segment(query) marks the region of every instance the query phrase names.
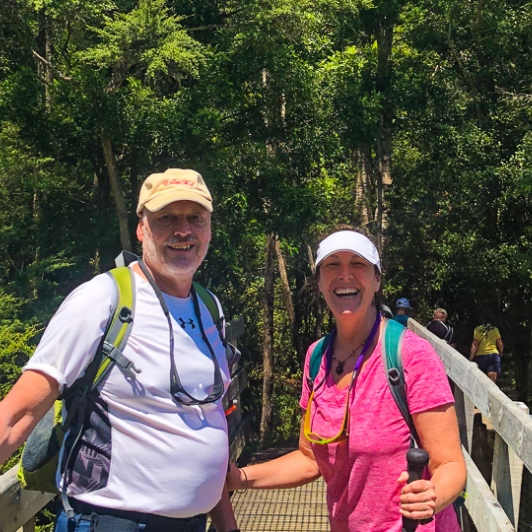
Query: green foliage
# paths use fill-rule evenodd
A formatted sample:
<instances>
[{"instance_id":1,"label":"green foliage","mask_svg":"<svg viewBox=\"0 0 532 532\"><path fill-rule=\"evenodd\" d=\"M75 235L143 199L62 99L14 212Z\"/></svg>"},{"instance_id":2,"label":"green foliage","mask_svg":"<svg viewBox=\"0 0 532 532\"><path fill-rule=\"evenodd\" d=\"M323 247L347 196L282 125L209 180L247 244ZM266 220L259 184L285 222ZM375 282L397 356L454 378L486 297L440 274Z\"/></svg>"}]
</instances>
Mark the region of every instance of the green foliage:
<instances>
[{"instance_id":1,"label":"green foliage","mask_svg":"<svg viewBox=\"0 0 532 532\"><path fill-rule=\"evenodd\" d=\"M20 322L9 325L0 325L0 365L2 368L2 372L0 380L0 395L3 399L7 392L20 375L20 371L22 366L28 359L32 351L28 343L35 335L37 331L34 326L22 329Z\"/></svg>"},{"instance_id":2,"label":"green foliage","mask_svg":"<svg viewBox=\"0 0 532 532\"><path fill-rule=\"evenodd\" d=\"M313 285L308 246L315 252L320 233L337 222L364 223L369 230L375 226L381 147L387 125L392 143L391 184L384 189L388 223L384 241L385 295L391 306L399 295L411 298L421 322L437 304L446 307L465 347L478 312L487 306L496 312L508 347L515 353L520 398L526 396L530 338L531 292L532 196L531 61L532 9L529 2L493 0L476 5L459 1L388 2L363 0L183 2L156 0L10 0L0 17L0 250L4 259L0 267L0 312L6 388L31 351L38 323L46 323L59 302L75 285L110 267L119 250L118 219L111 192L108 163L102 151L102 137L110 139L133 237L137 191L145 174L173 166L198 168L207 181L215 199L212 247L198 277L221 297L227 316L244 315L247 331L241 343L251 384L244 406L259 419L262 367L264 263L266 235L273 231L279 236L288 270L298 329L305 349L321 327L328 328L330 318L319 314ZM276 284L275 315L275 436L285 439L297 429L300 368L280 290ZM392 36L390 56L384 61L386 36ZM362 168L369 175L366 189L359 186Z\"/></svg>"},{"instance_id":3,"label":"green foliage","mask_svg":"<svg viewBox=\"0 0 532 532\"><path fill-rule=\"evenodd\" d=\"M28 360L33 352L33 340L41 329L38 325L23 323L19 318L22 308L27 302L19 299L0 288L0 401L4 398L21 374L21 369ZM20 453L15 453L8 462L0 466L0 474L6 471L17 462Z\"/></svg>"},{"instance_id":4,"label":"green foliage","mask_svg":"<svg viewBox=\"0 0 532 532\"><path fill-rule=\"evenodd\" d=\"M76 53L77 60L99 69L113 69L116 76L117 70L128 72L132 67L143 71L147 79L154 81L159 75L170 76L179 82L183 75L197 76L203 60L200 46L180 25L181 17L173 16L163 0L140 0L138 7L127 13L115 13L103 16L103 26L90 28L99 38L96 45Z\"/></svg>"},{"instance_id":5,"label":"green foliage","mask_svg":"<svg viewBox=\"0 0 532 532\"><path fill-rule=\"evenodd\" d=\"M22 322L19 318L23 307L27 302L20 299L0 288L0 400L4 397L20 375L22 366L26 363L33 352L32 340L40 332L41 328L35 324L29 324Z\"/></svg>"}]
</instances>

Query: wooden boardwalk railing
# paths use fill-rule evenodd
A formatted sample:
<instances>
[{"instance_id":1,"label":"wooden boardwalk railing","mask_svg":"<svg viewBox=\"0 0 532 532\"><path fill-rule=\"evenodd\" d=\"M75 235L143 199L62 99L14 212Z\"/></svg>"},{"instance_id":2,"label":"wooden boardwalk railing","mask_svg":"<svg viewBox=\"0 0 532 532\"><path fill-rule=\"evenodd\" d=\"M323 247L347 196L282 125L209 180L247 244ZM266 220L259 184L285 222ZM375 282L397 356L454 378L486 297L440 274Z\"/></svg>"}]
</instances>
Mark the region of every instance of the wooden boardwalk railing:
<instances>
[{"instance_id":1,"label":"wooden boardwalk railing","mask_svg":"<svg viewBox=\"0 0 532 532\"><path fill-rule=\"evenodd\" d=\"M442 360L448 375L455 384L455 398L462 442L468 469L466 509L478 532L513 532L519 529L519 511L522 493L523 466L532 472L532 419L525 404L512 401L474 364L443 341L435 336L414 320L408 319L409 328L430 342ZM490 485L486 482L477 465L471 458L472 451L475 408L481 413L484 419L495 430L495 442L492 460L492 471Z\"/></svg>"},{"instance_id":2,"label":"wooden boardwalk railing","mask_svg":"<svg viewBox=\"0 0 532 532\"><path fill-rule=\"evenodd\" d=\"M471 521L478 532L514 532L518 530L520 522L519 508L522 495L522 479L524 466L532 473L532 418L528 414L528 409L524 404L511 401L496 385L473 364L443 341L432 334L414 320L409 319L409 328L429 341L434 347L441 358L449 376L455 384L455 396L461 436L468 469L467 491L468 495L462 517L465 532L472 531ZM0 477L0 532L14 532L18 530L33 532L32 517L51 499L52 495L35 492L23 492L17 485L14 469ZM473 449L474 417L480 415L495 433L494 451L487 461L492 462L490 483L486 482L478 466L471 457ZM247 424L242 418L239 405L229 419L231 439L231 455L234 461L242 450L246 440ZM245 373L239 368L234 375L227 401L237 396L246 384ZM243 332L243 323L235 323L231 334L234 338ZM300 504L294 499L294 505ZM243 527L243 532L249 532Z\"/></svg>"}]
</instances>

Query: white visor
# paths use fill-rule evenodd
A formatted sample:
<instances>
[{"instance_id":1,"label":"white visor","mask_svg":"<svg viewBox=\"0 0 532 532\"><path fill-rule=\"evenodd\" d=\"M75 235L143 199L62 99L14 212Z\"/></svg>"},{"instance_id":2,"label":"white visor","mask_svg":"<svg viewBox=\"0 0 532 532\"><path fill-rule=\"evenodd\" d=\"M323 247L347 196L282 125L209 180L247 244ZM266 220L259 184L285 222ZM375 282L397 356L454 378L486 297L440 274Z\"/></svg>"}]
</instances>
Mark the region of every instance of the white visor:
<instances>
[{"instance_id":1,"label":"white visor","mask_svg":"<svg viewBox=\"0 0 532 532\"><path fill-rule=\"evenodd\" d=\"M343 230L334 233L325 238L320 244L318 248L316 262L316 268L327 257L339 251L349 251L358 255L373 265L376 265L380 273L381 271L380 260L378 251L374 244L364 235L354 231Z\"/></svg>"}]
</instances>

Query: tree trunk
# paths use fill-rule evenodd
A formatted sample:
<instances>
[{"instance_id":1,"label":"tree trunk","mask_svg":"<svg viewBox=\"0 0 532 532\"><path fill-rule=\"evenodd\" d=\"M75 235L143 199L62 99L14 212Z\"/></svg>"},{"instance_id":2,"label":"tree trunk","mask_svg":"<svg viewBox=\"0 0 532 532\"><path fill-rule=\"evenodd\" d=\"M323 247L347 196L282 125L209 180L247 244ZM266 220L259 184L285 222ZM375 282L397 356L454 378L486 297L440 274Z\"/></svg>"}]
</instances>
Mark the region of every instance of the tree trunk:
<instances>
[{"instance_id":1,"label":"tree trunk","mask_svg":"<svg viewBox=\"0 0 532 532\"><path fill-rule=\"evenodd\" d=\"M36 40L39 53L37 55L40 59L37 60L37 75L42 82L44 87L44 104L46 111L50 111L52 103L51 92L50 88L53 81L52 63L53 59L53 42L52 21L45 9L41 9L38 14L38 32Z\"/></svg>"},{"instance_id":2,"label":"tree trunk","mask_svg":"<svg viewBox=\"0 0 532 532\"><path fill-rule=\"evenodd\" d=\"M262 403L262 410L260 426L260 439L261 445L264 445L270 435L272 422L274 381L273 377L274 361L273 349L274 329L274 286L275 274L274 270L275 256L275 236L272 232L268 237L267 246L265 271L263 319L264 323L263 358L263 380Z\"/></svg>"},{"instance_id":3,"label":"tree trunk","mask_svg":"<svg viewBox=\"0 0 532 532\"><path fill-rule=\"evenodd\" d=\"M367 210L365 204L367 200L367 191L368 177L366 172L362 154L358 149L355 158L356 177L355 186L355 203L356 213L360 220L360 225L365 226L369 223L369 218L367 215Z\"/></svg>"},{"instance_id":4,"label":"tree trunk","mask_svg":"<svg viewBox=\"0 0 532 532\"><path fill-rule=\"evenodd\" d=\"M301 339L299 333L292 296L286 268L286 264L283 256L278 237L276 235L275 242L275 250L279 268L279 272L282 283L282 290L285 307L288 315L291 329L294 349L296 350L297 356L301 365L304 361L304 355L301 344Z\"/></svg>"},{"instance_id":5,"label":"tree trunk","mask_svg":"<svg viewBox=\"0 0 532 532\"><path fill-rule=\"evenodd\" d=\"M313 310L315 321L314 339L321 338L322 334L323 316L323 309L319 290L317 284L316 269L312 249L309 243L305 240L312 276L313 277L311 281L313 293Z\"/></svg>"},{"instance_id":6,"label":"tree trunk","mask_svg":"<svg viewBox=\"0 0 532 532\"><path fill-rule=\"evenodd\" d=\"M377 30L378 57L376 87L382 98L382 108L379 123L379 132L376 141L377 173L377 242L379 250L382 250L383 242L383 234L386 228L389 208L387 198L387 194L392 184L391 169L392 133L393 109L393 101L391 91L392 80L391 82L392 70L391 60L394 24L385 17Z\"/></svg>"},{"instance_id":7,"label":"tree trunk","mask_svg":"<svg viewBox=\"0 0 532 532\"><path fill-rule=\"evenodd\" d=\"M356 162L357 174L355 186L355 192L356 196L355 203L357 214L360 219L360 225L366 226L374 222L374 184L375 180L371 155L371 149L367 144L357 150L354 158Z\"/></svg>"},{"instance_id":8,"label":"tree trunk","mask_svg":"<svg viewBox=\"0 0 532 532\"><path fill-rule=\"evenodd\" d=\"M110 138L102 134L101 139L106 166L108 171L110 184L114 199L119 221L119 225L121 245L123 250L133 251L129 230L128 218L128 214L124 197L120 183Z\"/></svg>"},{"instance_id":9,"label":"tree trunk","mask_svg":"<svg viewBox=\"0 0 532 532\"><path fill-rule=\"evenodd\" d=\"M52 22L50 17L46 16L45 19L45 58L49 65L53 65L53 41ZM53 80L53 74L51 66L46 67L45 84L45 105L47 110L50 111L52 106L52 101L51 88Z\"/></svg>"}]
</instances>

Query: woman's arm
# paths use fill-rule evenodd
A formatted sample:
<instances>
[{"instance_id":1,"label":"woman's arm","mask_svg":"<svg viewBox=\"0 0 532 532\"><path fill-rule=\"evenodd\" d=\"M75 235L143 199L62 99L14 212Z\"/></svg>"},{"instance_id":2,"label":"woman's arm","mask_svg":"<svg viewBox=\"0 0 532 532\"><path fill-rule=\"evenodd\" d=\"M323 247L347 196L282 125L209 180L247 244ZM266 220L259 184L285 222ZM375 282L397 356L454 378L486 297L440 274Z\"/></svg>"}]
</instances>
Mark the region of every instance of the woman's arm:
<instances>
[{"instance_id":1,"label":"woman's arm","mask_svg":"<svg viewBox=\"0 0 532 532\"><path fill-rule=\"evenodd\" d=\"M472 361L478 349L478 348L480 341L476 339L474 339L471 347L469 359Z\"/></svg>"},{"instance_id":2,"label":"woman's arm","mask_svg":"<svg viewBox=\"0 0 532 532\"><path fill-rule=\"evenodd\" d=\"M413 421L419 436L421 445L429 454L429 470L431 474L431 481L421 480L403 486L400 497L402 514L413 519L425 519L438 512L453 502L464 488L467 474L466 467L462 451L455 409L453 405L443 405L443 406L413 415ZM407 474L403 473L399 480L400 484L406 482Z\"/></svg>"},{"instance_id":3,"label":"woman's arm","mask_svg":"<svg viewBox=\"0 0 532 532\"><path fill-rule=\"evenodd\" d=\"M504 355L503 354L504 347L501 338L498 338L496 341L497 348L500 356Z\"/></svg>"},{"instance_id":4,"label":"woman's arm","mask_svg":"<svg viewBox=\"0 0 532 532\"><path fill-rule=\"evenodd\" d=\"M303 432L304 411L303 410L299 439L299 449L274 460L246 467L241 469L232 464L228 477L229 490L244 489L248 487L254 489L275 489L297 487L308 483L320 477L321 475L311 447Z\"/></svg>"}]
</instances>

